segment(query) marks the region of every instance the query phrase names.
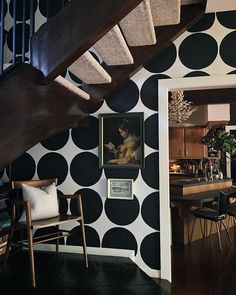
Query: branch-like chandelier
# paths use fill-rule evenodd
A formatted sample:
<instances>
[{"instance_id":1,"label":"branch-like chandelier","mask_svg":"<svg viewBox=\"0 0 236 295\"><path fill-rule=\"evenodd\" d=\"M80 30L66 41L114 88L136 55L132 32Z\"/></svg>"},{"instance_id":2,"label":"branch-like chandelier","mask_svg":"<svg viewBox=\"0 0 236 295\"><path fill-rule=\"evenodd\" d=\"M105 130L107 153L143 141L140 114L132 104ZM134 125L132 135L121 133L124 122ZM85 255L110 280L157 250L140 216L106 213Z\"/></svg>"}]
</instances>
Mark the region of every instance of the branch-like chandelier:
<instances>
[{"instance_id":1,"label":"branch-like chandelier","mask_svg":"<svg viewBox=\"0 0 236 295\"><path fill-rule=\"evenodd\" d=\"M192 114L194 112L199 108L197 107L193 107L191 104L193 103L186 100L184 100L184 96L183 91L173 91L171 97L171 99L168 106L169 114L169 120L172 121L177 121L175 122L180 123L183 121L187 120Z\"/></svg>"}]
</instances>

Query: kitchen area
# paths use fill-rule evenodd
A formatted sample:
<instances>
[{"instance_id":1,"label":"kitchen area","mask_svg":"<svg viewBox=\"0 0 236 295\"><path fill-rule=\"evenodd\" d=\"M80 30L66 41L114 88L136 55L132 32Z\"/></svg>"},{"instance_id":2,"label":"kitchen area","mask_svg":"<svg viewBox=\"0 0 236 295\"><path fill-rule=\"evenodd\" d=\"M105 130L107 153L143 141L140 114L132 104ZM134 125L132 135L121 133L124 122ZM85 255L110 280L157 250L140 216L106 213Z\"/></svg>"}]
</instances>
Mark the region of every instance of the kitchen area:
<instances>
[{"instance_id":1,"label":"kitchen area","mask_svg":"<svg viewBox=\"0 0 236 295\"><path fill-rule=\"evenodd\" d=\"M172 244L185 245L190 242L190 237L194 219L193 214L194 210L202 206L212 206L217 198L221 190L228 191L232 188L233 180L229 177L227 177L226 166L229 162L223 149L218 145L216 135L220 134L220 141L225 135L225 126L229 123L230 113L229 104L219 104L215 105L204 105L198 106L197 110L186 120L182 122L169 121L169 168L171 212L172 228ZM191 241L202 239L202 230L199 222L195 227ZM210 234L217 233L214 225ZM233 194L230 201L234 201ZM229 226L234 225L229 222Z\"/></svg>"}]
</instances>

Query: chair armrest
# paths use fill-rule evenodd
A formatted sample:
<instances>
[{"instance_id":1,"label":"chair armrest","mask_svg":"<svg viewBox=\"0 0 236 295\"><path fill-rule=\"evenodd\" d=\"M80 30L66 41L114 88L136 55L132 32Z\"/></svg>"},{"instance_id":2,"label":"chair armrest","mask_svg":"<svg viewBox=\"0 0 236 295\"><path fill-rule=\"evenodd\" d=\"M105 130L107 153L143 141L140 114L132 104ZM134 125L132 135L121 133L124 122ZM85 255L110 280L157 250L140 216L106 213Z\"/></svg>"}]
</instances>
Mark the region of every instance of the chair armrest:
<instances>
[{"instance_id":1,"label":"chair armrest","mask_svg":"<svg viewBox=\"0 0 236 295\"><path fill-rule=\"evenodd\" d=\"M75 199L81 196L78 194L79 195L66 194L67 195L63 195L59 196L59 199Z\"/></svg>"}]
</instances>

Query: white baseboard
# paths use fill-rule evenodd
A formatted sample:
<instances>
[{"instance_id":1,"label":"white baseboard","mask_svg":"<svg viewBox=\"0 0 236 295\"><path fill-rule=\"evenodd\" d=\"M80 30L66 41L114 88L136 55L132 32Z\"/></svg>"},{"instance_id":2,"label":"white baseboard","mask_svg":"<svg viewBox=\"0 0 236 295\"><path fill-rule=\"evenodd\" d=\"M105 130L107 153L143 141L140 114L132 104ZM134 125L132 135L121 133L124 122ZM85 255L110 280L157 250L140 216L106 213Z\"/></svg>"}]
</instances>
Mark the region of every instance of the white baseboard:
<instances>
[{"instance_id":1,"label":"white baseboard","mask_svg":"<svg viewBox=\"0 0 236 295\"><path fill-rule=\"evenodd\" d=\"M115 249L107 248L87 247L87 253L91 255L113 256L118 257L126 257L132 259L130 260L134 260L134 252L133 250ZM80 246L59 245L59 252L75 253L82 254L83 254L83 248ZM35 251L36 250L45 251L55 251L55 245L49 244L39 244L34 246Z\"/></svg>"}]
</instances>

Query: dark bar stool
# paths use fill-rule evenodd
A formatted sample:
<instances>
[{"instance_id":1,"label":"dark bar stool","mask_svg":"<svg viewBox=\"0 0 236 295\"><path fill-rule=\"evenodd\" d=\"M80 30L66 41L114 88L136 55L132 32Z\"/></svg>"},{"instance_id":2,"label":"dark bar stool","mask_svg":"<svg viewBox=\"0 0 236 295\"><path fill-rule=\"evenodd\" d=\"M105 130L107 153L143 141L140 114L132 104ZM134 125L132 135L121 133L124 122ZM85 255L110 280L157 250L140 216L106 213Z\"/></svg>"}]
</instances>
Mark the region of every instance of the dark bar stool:
<instances>
[{"instance_id":1,"label":"dark bar stool","mask_svg":"<svg viewBox=\"0 0 236 295\"><path fill-rule=\"evenodd\" d=\"M224 220L226 219L228 212L229 203L229 199L230 195L221 191L220 190L220 194L218 198L217 207L216 209L211 208L207 207L202 207L197 209L192 212L195 218L194 221L190 237L190 239L189 243L191 243L196 221L199 218L204 220L204 232L202 229L203 238L205 238L206 234L206 221L210 221L215 222L216 227L217 231L220 249L220 251L222 250L221 233L221 224L225 228L227 236L231 245L232 245L232 241L231 240L226 226ZM211 224L210 231L209 235L211 235L212 226L212 222Z\"/></svg>"}]
</instances>

